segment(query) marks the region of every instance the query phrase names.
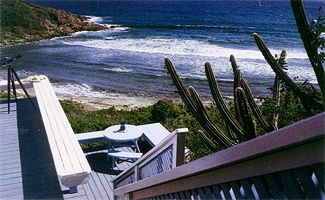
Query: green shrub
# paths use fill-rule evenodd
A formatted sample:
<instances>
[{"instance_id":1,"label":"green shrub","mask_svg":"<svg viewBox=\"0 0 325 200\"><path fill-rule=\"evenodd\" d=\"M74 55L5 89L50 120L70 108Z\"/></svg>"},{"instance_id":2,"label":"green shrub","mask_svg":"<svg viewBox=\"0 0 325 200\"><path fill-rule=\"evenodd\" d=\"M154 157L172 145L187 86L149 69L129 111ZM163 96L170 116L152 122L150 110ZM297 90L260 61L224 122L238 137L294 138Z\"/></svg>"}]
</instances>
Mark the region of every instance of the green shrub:
<instances>
[{"instance_id":1,"label":"green shrub","mask_svg":"<svg viewBox=\"0 0 325 200\"><path fill-rule=\"evenodd\" d=\"M176 118L181 115L184 111L182 110L170 100L160 100L152 106L151 115L152 120L158 122L165 123L167 119L174 118Z\"/></svg>"}]
</instances>

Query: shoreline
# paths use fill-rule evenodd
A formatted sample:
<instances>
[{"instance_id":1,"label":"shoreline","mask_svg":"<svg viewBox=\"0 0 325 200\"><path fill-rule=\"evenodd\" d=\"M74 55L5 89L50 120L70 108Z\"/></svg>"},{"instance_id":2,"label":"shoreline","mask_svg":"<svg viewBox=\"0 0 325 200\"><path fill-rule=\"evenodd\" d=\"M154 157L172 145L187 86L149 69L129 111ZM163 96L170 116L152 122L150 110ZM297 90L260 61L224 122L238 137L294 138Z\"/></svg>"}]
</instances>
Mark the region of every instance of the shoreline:
<instances>
[{"instance_id":1,"label":"shoreline","mask_svg":"<svg viewBox=\"0 0 325 200\"><path fill-rule=\"evenodd\" d=\"M76 97L65 95L61 95L57 96L60 101L67 100L78 103L80 103L86 110L91 111L95 111L104 109L108 109L113 107L118 110L132 110L136 109L150 106L154 104L161 99L159 98L137 97L133 97L129 96L116 98L94 98L80 97Z\"/></svg>"}]
</instances>

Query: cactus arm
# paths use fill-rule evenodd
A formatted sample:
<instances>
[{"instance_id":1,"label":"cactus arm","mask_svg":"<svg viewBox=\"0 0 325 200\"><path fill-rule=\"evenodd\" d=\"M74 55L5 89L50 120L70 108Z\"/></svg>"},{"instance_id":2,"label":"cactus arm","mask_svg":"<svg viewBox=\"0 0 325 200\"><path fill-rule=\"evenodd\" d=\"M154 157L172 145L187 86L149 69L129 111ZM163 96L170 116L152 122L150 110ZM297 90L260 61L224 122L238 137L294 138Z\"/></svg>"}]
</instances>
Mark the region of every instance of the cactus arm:
<instances>
[{"instance_id":1,"label":"cactus arm","mask_svg":"<svg viewBox=\"0 0 325 200\"><path fill-rule=\"evenodd\" d=\"M245 93L243 89L239 87L238 89L237 87L234 95L237 96L237 101L235 102L235 106L237 106L243 126L246 138L249 139L256 137L256 128L251 116L251 114L249 108L247 104L247 99Z\"/></svg>"},{"instance_id":2,"label":"cactus arm","mask_svg":"<svg viewBox=\"0 0 325 200\"><path fill-rule=\"evenodd\" d=\"M324 98L325 92L325 78L324 69L322 63L320 59L318 59L318 54L317 49L318 49L316 36L312 31L307 21L303 5L301 1L302 0L290 0L292 9L295 17L296 25L297 23L298 32L299 32L308 56L314 71L323 97L323 101L325 101L325 96Z\"/></svg>"},{"instance_id":3,"label":"cactus arm","mask_svg":"<svg viewBox=\"0 0 325 200\"><path fill-rule=\"evenodd\" d=\"M184 102L190 111L193 115L198 121L201 125L214 140L219 141L220 141L222 146L227 148L236 144L235 142L231 140L215 126L213 124L206 112L202 103L203 102L193 100L190 94L185 87L182 81L178 75L175 68L172 63L167 57L165 60L165 65L169 73L172 78L175 85Z\"/></svg>"},{"instance_id":4,"label":"cactus arm","mask_svg":"<svg viewBox=\"0 0 325 200\"><path fill-rule=\"evenodd\" d=\"M241 84L243 90L244 90L246 97L250 107L251 108L253 113L255 117L259 122L262 125L263 129L269 132L275 130L276 128L268 123L264 117L264 116L256 103L253 96L251 91L247 83L243 78L241 81Z\"/></svg>"},{"instance_id":5,"label":"cactus arm","mask_svg":"<svg viewBox=\"0 0 325 200\"><path fill-rule=\"evenodd\" d=\"M210 63L205 63L205 70L209 85L213 98L219 110L226 122L231 128L237 134L243 135L242 128L240 124L238 122L233 116L230 112L225 103L220 92L218 85L212 70Z\"/></svg>"},{"instance_id":6,"label":"cactus arm","mask_svg":"<svg viewBox=\"0 0 325 200\"><path fill-rule=\"evenodd\" d=\"M235 74L234 81L234 95L235 93L236 88L241 87L245 92L246 97L254 115L259 122L262 126L264 130L269 131L275 130L275 127L269 125L255 101L251 91L246 81L242 78L239 67L238 66L233 55L231 55L230 58L231 65ZM239 112L237 106L235 106L236 113L238 113ZM234 100L236 103L237 99L235 98L237 98L235 94L234 96Z\"/></svg>"},{"instance_id":7,"label":"cactus arm","mask_svg":"<svg viewBox=\"0 0 325 200\"><path fill-rule=\"evenodd\" d=\"M262 39L261 38L257 33L253 33L253 36L259 48L266 60L269 64L275 73L283 80L286 85L290 87L293 92L300 98L304 107L307 111L310 111L310 106L314 106L318 109L322 110L324 109L323 105L318 102L313 100L314 99L308 99L305 95L300 89L288 76L281 67L280 65L272 55Z\"/></svg>"},{"instance_id":8,"label":"cactus arm","mask_svg":"<svg viewBox=\"0 0 325 200\"><path fill-rule=\"evenodd\" d=\"M282 83L280 78L276 75L275 76L273 91L273 100L275 104L275 111L273 115L273 124L276 129L278 128L279 111L281 98L281 89ZM283 69L286 69L286 62L285 60L286 56L286 52L287 51L283 50L280 55L279 59L277 61Z\"/></svg>"},{"instance_id":9,"label":"cactus arm","mask_svg":"<svg viewBox=\"0 0 325 200\"><path fill-rule=\"evenodd\" d=\"M198 106L199 114L201 119L205 119L205 123L201 124L207 131L210 130L210 131L215 134L212 135L216 141L220 141L223 145L225 147L235 146L236 142L232 140L228 137L213 124L209 117L199 96L193 87L190 86L189 89L190 95L191 93L192 98L196 104L197 108Z\"/></svg>"},{"instance_id":10,"label":"cactus arm","mask_svg":"<svg viewBox=\"0 0 325 200\"><path fill-rule=\"evenodd\" d=\"M196 111L194 104L191 99L190 95L187 90L182 81L177 73L175 68L172 63L167 57L165 60L165 65L176 87L184 102L188 107L191 110Z\"/></svg>"},{"instance_id":11,"label":"cactus arm","mask_svg":"<svg viewBox=\"0 0 325 200\"><path fill-rule=\"evenodd\" d=\"M277 129L278 129L278 125L279 113L278 109L280 108L280 101L281 97L280 88L281 83L279 78L276 74L275 77L273 91L273 100L275 104L275 111L273 115L273 126Z\"/></svg>"},{"instance_id":12,"label":"cactus arm","mask_svg":"<svg viewBox=\"0 0 325 200\"><path fill-rule=\"evenodd\" d=\"M236 82L236 70L239 68L237 64L234 56L232 55L230 55L230 60L234 75L233 93L234 94L235 94L235 91L237 87L241 87L240 82L239 84L237 80ZM236 105L235 108L235 116L238 121L239 119L239 110L238 112ZM236 100L235 97L235 95L234 97L234 104ZM240 76L240 73L239 74Z\"/></svg>"},{"instance_id":13,"label":"cactus arm","mask_svg":"<svg viewBox=\"0 0 325 200\"><path fill-rule=\"evenodd\" d=\"M235 72L238 67L237 62L236 64L235 57L232 55L230 55L230 59L231 65L233 69L234 74Z\"/></svg>"},{"instance_id":14,"label":"cactus arm","mask_svg":"<svg viewBox=\"0 0 325 200\"><path fill-rule=\"evenodd\" d=\"M218 151L219 150L217 146L215 144L202 130L198 130L198 135L205 141L207 146L208 146L208 148L214 152Z\"/></svg>"}]
</instances>

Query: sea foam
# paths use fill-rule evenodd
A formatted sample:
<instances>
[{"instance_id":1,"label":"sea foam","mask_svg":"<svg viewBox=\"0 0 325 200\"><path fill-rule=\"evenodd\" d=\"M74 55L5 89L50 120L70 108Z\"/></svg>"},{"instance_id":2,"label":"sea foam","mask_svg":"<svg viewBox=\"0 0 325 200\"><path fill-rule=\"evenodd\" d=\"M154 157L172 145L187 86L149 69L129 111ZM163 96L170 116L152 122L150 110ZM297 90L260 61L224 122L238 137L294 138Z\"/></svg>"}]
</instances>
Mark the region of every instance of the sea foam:
<instances>
[{"instance_id":1,"label":"sea foam","mask_svg":"<svg viewBox=\"0 0 325 200\"><path fill-rule=\"evenodd\" d=\"M87 84L83 83L84 84L63 83L57 84L59 83L55 83L53 84L55 92L60 95L67 95L77 97L82 97L93 98L104 99L109 97L110 98L117 98L118 96L118 94L113 93L109 93L105 91L99 91L94 89L94 88Z\"/></svg>"},{"instance_id":2,"label":"sea foam","mask_svg":"<svg viewBox=\"0 0 325 200\"><path fill-rule=\"evenodd\" d=\"M262 53L257 49L244 49L238 45L238 48L223 47L218 45L196 40L178 39L169 39L151 38L137 39L123 38L107 41L98 39L92 40L88 40L84 41L78 40L65 41L64 44L74 45L78 45L88 47L103 49L110 49L144 53L167 54L181 55L200 56L214 57L217 58L224 57L228 58L230 55L234 55L236 58L255 59L264 59ZM287 59L307 59L307 55L303 50L299 49L287 49ZM279 54L282 50L275 49L271 49L271 54Z\"/></svg>"}]
</instances>

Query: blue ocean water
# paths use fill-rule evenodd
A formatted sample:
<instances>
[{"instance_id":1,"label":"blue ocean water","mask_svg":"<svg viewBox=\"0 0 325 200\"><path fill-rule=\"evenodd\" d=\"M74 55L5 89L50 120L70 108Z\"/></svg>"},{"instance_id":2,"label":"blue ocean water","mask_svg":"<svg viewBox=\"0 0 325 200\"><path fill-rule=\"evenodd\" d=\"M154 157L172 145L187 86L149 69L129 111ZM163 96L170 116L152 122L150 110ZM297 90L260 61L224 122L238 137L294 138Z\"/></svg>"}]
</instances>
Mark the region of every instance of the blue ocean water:
<instances>
[{"instance_id":1,"label":"blue ocean water","mask_svg":"<svg viewBox=\"0 0 325 200\"><path fill-rule=\"evenodd\" d=\"M216 76L224 95L231 95L233 74L229 61L229 56L234 55L245 79L247 80L256 96L263 96L269 93L268 87L272 85L274 77L274 73L263 58L257 47L251 34L257 32L265 41L273 54L280 54L281 50L285 49L288 55L287 60L289 68L288 73L291 78L296 77L297 81L303 81L307 79L311 82L315 82L315 76L304 49L297 30L289 0L278 1L262 0L260 7L257 0L235 1L107 1L67 1L59 0L45 1L29 1L29 2L64 10L81 15L88 16L90 21L107 26L108 30L96 32L79 32L67 37L62 37L30 44L18 45L1 49L4 56L22 54L24 57L15 62L18 72L23 76L38 74L45 74L54 82L57 92L66 95L102 98L119 94L138 96L174 97L176 88L172 85L172 81L164 68L164 58L170 58L187 85L195 86L201 96L211 96L204 72L204 62L211 62ZM318 8L323 5L323 1L304 1L305 8L309 20L317 19L318 15ZM5 78L7 73L0 70L0 77Z\"/></svg>"}]
</instances>

